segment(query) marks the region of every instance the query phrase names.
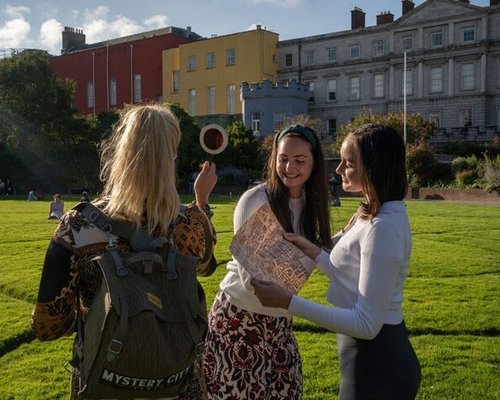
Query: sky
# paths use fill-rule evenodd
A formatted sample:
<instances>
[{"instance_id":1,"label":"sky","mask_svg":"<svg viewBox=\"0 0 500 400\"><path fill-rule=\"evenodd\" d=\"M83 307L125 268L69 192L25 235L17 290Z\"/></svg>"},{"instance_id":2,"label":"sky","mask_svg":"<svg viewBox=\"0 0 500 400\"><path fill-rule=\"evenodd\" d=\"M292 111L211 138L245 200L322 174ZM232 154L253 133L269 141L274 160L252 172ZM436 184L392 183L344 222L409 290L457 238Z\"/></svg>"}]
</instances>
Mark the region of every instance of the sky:
<instances>
[{"instance_id":1,"label":"sky","mask_svg":"<svg viewBox=\"0 0 500 400\"><path fill-rule=\"evenodd\" d=\"M279 40L283 40L341 31L350 29L351 19L351 11L355 6L360 8L366 13L365 20L366 27L376 25L376 15L386 11L392 12L397 20L401 15L401 0L139 0L87 0L83 1L65 0L3 0L0 4L0 54L11 49L33 48L47 50L50 54L59 55L62 44L62 31L66 26L83 29L88 44L156 29L172 26L183 28L190 26L193 31L204 37L217 36L254 29L257 24L279 35ZM471 0L469 4L483 7L489 5L489 0ZM415 6L422 4L425 0L414 0Z\"/></svg>"}]
</instances>

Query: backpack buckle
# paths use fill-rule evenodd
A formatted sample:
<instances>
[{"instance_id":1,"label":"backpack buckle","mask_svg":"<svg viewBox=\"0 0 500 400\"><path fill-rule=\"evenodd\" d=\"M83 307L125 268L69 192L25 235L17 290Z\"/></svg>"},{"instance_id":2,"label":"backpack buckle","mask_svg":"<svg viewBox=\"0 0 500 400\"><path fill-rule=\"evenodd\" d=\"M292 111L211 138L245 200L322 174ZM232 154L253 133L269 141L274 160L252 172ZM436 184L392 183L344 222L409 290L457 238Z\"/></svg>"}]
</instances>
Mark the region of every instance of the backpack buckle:
<instances>
[{"instance_id":1,"label":"backpack buckle","mask_svg":"<svg viewBox=\"0 0 500 400\"><path fill-rule=\"evenodd\" d=\"M108 345L106 360L109 362L114 361L120 353L121 351L122 345L122 341L117 340L115 339L111 339L109 346Z\"/></svg>"}]
</instances>

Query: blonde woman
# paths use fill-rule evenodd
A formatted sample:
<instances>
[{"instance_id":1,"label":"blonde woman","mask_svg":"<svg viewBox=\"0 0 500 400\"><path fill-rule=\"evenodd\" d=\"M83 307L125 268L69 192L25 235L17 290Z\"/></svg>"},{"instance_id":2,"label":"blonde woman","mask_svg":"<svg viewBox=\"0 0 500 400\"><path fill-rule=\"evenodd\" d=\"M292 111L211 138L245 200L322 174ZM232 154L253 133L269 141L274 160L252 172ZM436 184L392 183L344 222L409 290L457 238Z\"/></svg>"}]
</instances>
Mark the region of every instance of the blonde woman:
<instances>
[{"instance_id":1,"label":"blonde woman","mask_svg":"<svg viewBox=\"0 0 500 400\"><path fill-rule=\"evenodd\" d=\"M174 229L174 239L181 253L199 257L198 274L204 276L212 274L216 265L212 254L216 236L206 237L205 231L213 232L208 204L209 196L217 180L215 164L206 162L194 184L196 202L188 205L183 217L179 217L180 200L176 188L176 156L181 135L178 120L170 109L159 105L146 105L127 108L118 122L111 138L103 144L101 161L102 167L100 176L105 185L102 196L92 202L109 216L121 216L147 229L154 236L166 236ZM106 243L95 243L92 239L97 228L76 210L69 210L62 218L52 237L45 258L37 302L33 314L32 326L40 340L54 340L64 335L73 333L79 302L84 309L90 305L101 274L91 261L97 251L102 251ZM177 399L202 399L202 392L199 380L195 378ZM74 370L72 389L72 398L78 398L78 370ZM120 237L118 243L126 251L129 243Z\"/></svg>"},{"instance_id":2,"label":"blonde woman","mask_svg":"<svg viewBox=\"0 0 500 400\"><path fill-rule=\"evenodd\" d=\"M60 194L55 194L53 197L53 201L50 202L49 207L49 214L48 219L60 219L64 213L64 203Z\"/></svg>"}]
</instances>

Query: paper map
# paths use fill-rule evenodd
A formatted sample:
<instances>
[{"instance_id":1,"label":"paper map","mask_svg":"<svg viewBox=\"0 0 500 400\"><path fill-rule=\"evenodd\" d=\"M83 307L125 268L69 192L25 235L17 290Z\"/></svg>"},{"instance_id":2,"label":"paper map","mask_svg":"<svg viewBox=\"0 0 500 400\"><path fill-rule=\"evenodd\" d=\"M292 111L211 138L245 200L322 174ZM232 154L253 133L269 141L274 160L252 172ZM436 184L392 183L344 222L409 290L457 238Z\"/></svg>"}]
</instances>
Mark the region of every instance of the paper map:
<instances>
[{"instance_id":1,"label":"paper map","mask_svg":"<svg viewBox=\"0 0 500 400\"><path fill-rule=\"evenodd\" d=\"M235 258L251 276L266 280L273 281L297 293L307 280L315 262L301 251L294 245L283 238L281 234L285 232L271 210L270 206L266 203L257 210L240 228L234 236L229 248L230 251Z\"/></svg>"}]
</instances>

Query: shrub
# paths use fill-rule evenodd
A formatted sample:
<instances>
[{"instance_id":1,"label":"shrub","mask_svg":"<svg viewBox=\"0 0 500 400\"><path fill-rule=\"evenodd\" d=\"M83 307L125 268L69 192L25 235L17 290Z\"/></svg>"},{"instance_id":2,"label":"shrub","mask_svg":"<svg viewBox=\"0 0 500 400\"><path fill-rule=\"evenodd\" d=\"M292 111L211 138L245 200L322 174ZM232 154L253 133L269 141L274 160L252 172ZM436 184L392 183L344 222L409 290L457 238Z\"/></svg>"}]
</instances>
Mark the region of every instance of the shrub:
<instances>
[{"instance_id":1,"label":"shrub","mask_svg":"<svg viewBox=\"0 0 500 400\"><path fill-rule=\"evenodd\" d=\"M455 178L455 182L457 187L460 188L466 188L475 186L477 181L479 177L476 170L463 170L456 173Z\"/></svg>"},{"instance_id":2,"label":"shrub","mask_svg":"<svg viewBox=\"0 0 500 400\"><path fill-rule=\"evenodd\" d=\"M482 176L484 180L485 188L491 191L500 189L500 154L493 158L491 158L485 153L483 163L483 169Z\"/></svg>"},{"instance_id":3,"label":"shrub","mask_svg":"<svg viewBox=\"0 0 500 400\"><path fill-rule=\"evenodd\" d=\"M476 156L472 155L473 156L463 157L456 157L452 162L452 173L455 175L460 172L467 170L471 170L473 171L478 169L479 167L479 162Z\"/></svg>"},{"instance_id":4,"label":"shrub","mask_svg":"<svg viewBox=\"0 0 500 400\"><path fill-rule=\"evenodd\" d=\"M426 143L420 143L416 145L408 145L407 150L407 171L409 183L410 186L418 187L423 186L429 186L432 182L435 175L436 167L438 164L433 149Z\"/></svg>"}]
</instances>

